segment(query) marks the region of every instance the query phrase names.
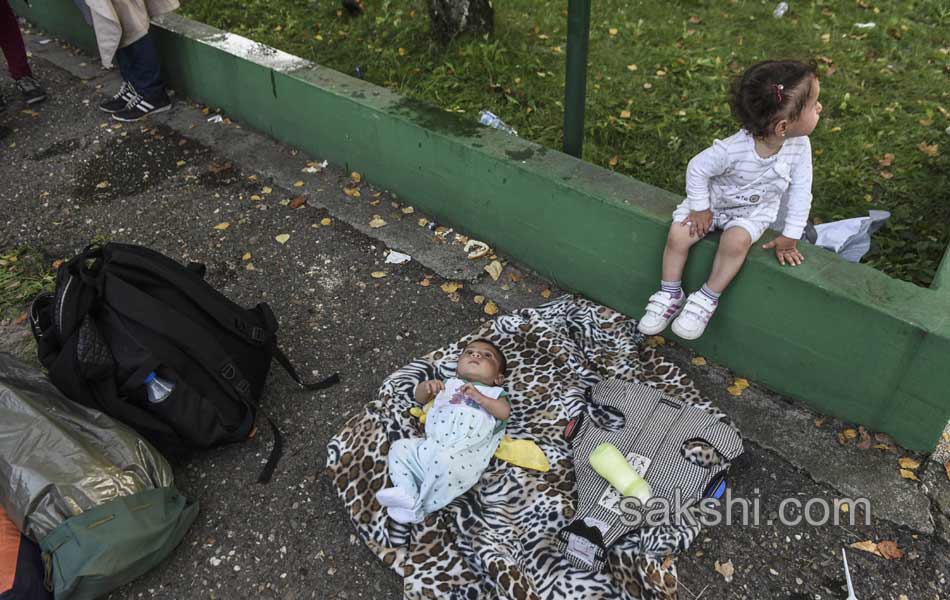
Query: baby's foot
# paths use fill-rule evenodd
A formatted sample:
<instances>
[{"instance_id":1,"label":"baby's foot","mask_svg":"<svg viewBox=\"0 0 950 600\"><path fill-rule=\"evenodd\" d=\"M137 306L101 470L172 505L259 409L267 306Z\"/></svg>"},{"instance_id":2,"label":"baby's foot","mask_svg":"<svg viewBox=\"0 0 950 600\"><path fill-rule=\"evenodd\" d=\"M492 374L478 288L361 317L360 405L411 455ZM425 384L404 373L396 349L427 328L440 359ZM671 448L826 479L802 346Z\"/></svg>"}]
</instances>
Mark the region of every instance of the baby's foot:
<instances>
[{"instance_id":1,"label":"baby's foot","mask_svg":"<svg viewBox=\"0 0 950 600\"><path fill-rule=\"evenodd\" d=\"M393 508L411 510L415 504L415 499L410 496L403 488L397 487L392 487L379 490L376 494L376 498L382 506L392 509Z\"/></svg>"},{"instance_id":2,"label":"baby's foot","mask_svg":"<svg viewBox=\"0 0 950 600\"><path fill-rule=\"evenodd\" d=\"M645 310L645 314L638 323L637 328L640 332L646 335L656 335L663 331L675 317L679 314L686 302L686 296L681 292L675 296L668 292L661 290L651 296Z\"/></svg>"},{"instance_id":3,"label":"baby's foot","mask_svg":"<svg viewBox=\"0 0 950 600\"><path fill-rule=\"evenodd\" d=\"M678 336L687 340L695 340L703 334L707 325L718 305L718 301L712 299L700 290L689 295L682 311L672 324L672 330Z\"/></svg>"}]
</instances>

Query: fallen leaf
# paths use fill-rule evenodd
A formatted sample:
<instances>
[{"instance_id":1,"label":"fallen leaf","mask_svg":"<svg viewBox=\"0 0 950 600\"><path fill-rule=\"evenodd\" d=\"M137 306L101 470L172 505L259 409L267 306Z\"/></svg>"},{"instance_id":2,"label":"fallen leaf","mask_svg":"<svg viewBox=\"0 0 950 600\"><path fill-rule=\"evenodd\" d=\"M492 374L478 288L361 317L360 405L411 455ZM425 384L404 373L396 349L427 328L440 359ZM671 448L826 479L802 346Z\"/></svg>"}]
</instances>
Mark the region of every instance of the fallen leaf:
<instances>
[{"instance_id":1,"label":"fallen leaf","mask_svg":"<svg viewBox=\"0 0 950 600\"><path fill-rule=\"evenodd\" d=\"M616 156L612 156L609 160L608 163L610 167L614 167L618 164L619 160L619 156L615 155Z\"/></svg>"},{"instance_id":2,"label":"fallen leaf","mask_svg":"<svg viewBox=\"0 0 950 600\"><path fill-rule=\"evenodd\" d=\"M891 153L885 153L879 161L879 166L883 167L887 167L891 165L895 159L895 155Z\"/></svg>"},{"instance_id":3,"label":"fallen leaf","mask_svg":"<svg viewBox=\"0 0 950 600\"><path fill-rule=\"evenodd\" d=\"M371 277L375 279L383 278L387 276L387 273L383 271L375 271L371 273Z\"/></svg>"},{"instance_id":4,"label":"fallen leaf","mask_svg":"<svg viewBox=\"0 0 950 600\"><path fill-rule=\"evenodd\" d=\"M608 31L609 35L612 36L616 36L618 33L618 29L616 28L609 28Z\"/></svg>"},{"instance_id":5,"label":"fallen leaf","mask_svg":"<svg viewBox=\"0 0 950 600\"><path fill-rule=\"evenodd\" d=\"M727 388L727 392L732 395L738 397L742 395L743 389L738 387L738 386L733 385L728 387Z\"/></svg>"},{"instance_id":6,"label":"fallen leaf","mask_svg":"<svg viewBox=\"0 0 950 600\"><path fill-rule=\"evenodd\" d=\"M730 558L730 560L723 563L721 563L717 560L715 563L715 570L722 575L727 583L732 582L735 570Z\"/></svg>"},{"instance_id":7,"label":"fallen leaf","mask_svg":"<svg viewBox=\"0 0 950 600\"><path fill-rule=\"evenodd\" d=\"M921 119L918 121L920 125L925 126L923 127L928 127L934 123L933 119L928 117L928 118Z\"/></svg>"},{"instance_id":8,"label":"fallen leaf","mask_svg":"<svg viewBox=\"0 0 950 600\"><path fill-rule=\"evenodd\" d=\"M904 556L904 552L900 550L895 541L889 540L885 540L878 543L877 546L879 552L886 560L896 560L900 559Z\"/></svg>"},{"instance_id":9,"label":"fallen leaf","mask_svg":"<svg viewBox=\"0 0 950 600\"><path fill-rule=\"evenodd\" d=\"M490 316L492 316L498 313L498 308L496 304L492 301L488 301L483 308L484 312Z\"/></svg>"},{"instance_id":10,"label":"fallen leaf","mask_svg":"<svg viewBox=\"0 0 950 600\"><path fill-rule=\"evenodd\" d=\"M636 71L638 68L639 67L635 64L630 64L625 68L630 71Z\"/></svg>"},{"instance_id":11,"label":"fallen leaf","mask_svg":"<svg viewBox=\"0 0 950 600\"><path fill-rule=\"evenodd\" d=\"M109 188L111 184L107 181L103 180L105 181L98 182L95 187L98 189L104 189Z\"/></svg>"},{"instance_id":12,"label":"fallen leaf","mask_svg":"<svg viewBox=\"0 0 950 600\"><path fill-rule=\"evenodd\" d=\"M866 450L870 449L872 441L870 436L863 426L858 428L859 439L856 445L858 449Z\"/></svg>"},{"instance_id":13,"label":"fallen leaf","mask_svg":"<svg viewBox=\"0 0 950 600\"><path fill-rule=\"evenodd\" d=\"M748 388L749 387L749 383L747 379L743 378L736 378L734 381L734 385L739 388L743 390Z\"/></svg>"},{"instance_id":14,"label":"fallen leaf","mask_svg":"<svg viewBox=\"0 0 950 600\"><path fill-rule=\"evenodd\" d=\"M902 478L916 481L920 481L919 479L913 471L906 469L900 469L899 471Z\"/></svg>"},{"instance_id":15,"label":"fallen leaf","mask_svg":"<svg viewBox=\"0 0 950 600\"><path fill-rule=\"evenodd\" d=\"M882 556L878 549L877 544L869 540L864 541L852 543L849 547L880 556Z\"/></svg>"},{"instance_id":16,"label":"fallen leaf","mask_svg":"<svg viewBox=\"0 0 950 600\"><path fill-rule=\"evenodd\" d=\"M332 219L327 217L321 219L320 224L326 226L328 226L332 224Z\"/></svg>"},{"instance_id":17,"label":"fallen leaf","mask_svg":"<svg viewBox=\"0 0 950 600\"><path fill-rule=\"evenodd\" d=\"M620 113L620 118L623 119L630 119L631 117L631 111L627 110L622 110Z\"/></svg>"},{"instance_id":18,"label":"fallen leaf","mask_svg":"<svg viewBox=\"0 0 950 600\"><path fill-rule=\"evenodd\" d=\"M248 182L249 181L254 182L258 180L258 176L256 175L251 175L247 177Z\"/></svg>"},{"instance_id":19,"label":"fallen leaf","mask_svg":"<svg viewBox=\"0 0 950 600\"><path fill-rule=\"evenodd\" d=\"M540 295L544 298L550 298L551 294L551 290L546 288L540 292Z\"/></svg>"},{"instance_id":20,"label":"fallen leaf","mask_svg":"<svg viewBox=\"0 0 950 600\"><path fill-rule=\"evenodd\" d=\"M263 186L261 193L266 195L272 193L272 188L268 186Z\"/></svg>"},{"instance_id":21,"label":"fallen leaf","mask_svg":"<svg viewBox=\"0 0 950 600\"><path fill-rule=\"evenodd\" d=\"M419 285L423 287L429 287L431 283L429 279L428 278L424 278L423 280L419 282Z\"/></svg>"},{"instance_id":22,"label":"fallen leaf","mask_svg":"<svg viewBox=\"0 0 950 600\"><path fill-rule=\"evenodd\" d=\"M379 215L374 215L372 220L368 223L370 227L376 229L381 228L387 225L386 221L382 219Z\"/></svg>"},{"instance_id":23,"label":"fallen leaf","mask_svg":"<svg viewBox=\"0 0 950 600\"><path fill-rule=\"evenodd\" d=\"M695 15L693 15L687 20L691 23L694 24L698 24L702 22L701 18Z\"/></svg>"},{"instance_id":24,"label":"fallen leaf","mask_svg":"<svg viewBox=\"0 0 950 600\"><path fill-rule=\"evenodd\" d=\"M404 214L412 214L414 213L414 209L412 206L402 207L401 212Z\"/></svg>"},{"instance_id":25,"label":"fallen leaf","mask_svg":"<svg viewBox=\"0 0 950 600\"><path fill-rule=\"evenodd\" d=\"M459 303L461 299L461 296L456 292L448 294L448 296L449 300L455 303Z\"/></svg>"},{"instance_id":26,"label":"fallen leaf","mask_svg":"<svg viewBox=\"0 0 950 600\"><path fill-rule=\"evenodd\" d=\"M251 259L253 257L252 256L251 252L246 252L246 253L242 255L242 261L246 261Z\"/></svg>"},{"instance_id":27,"label":"fallen leaf","mask_svg":"<svg viewBox=\"0 0 950 600\"><path fill-rule=\"evenodd\" d=\"M344 194L352 198L358 198L362 195L359 189L351 187L344 187L343 190Z\"/></svg>"},{"instance_id":28,"label":"fallen leaf","mask_svg":"<svg viewBox=\"0 0 950 600\"><path fill-rule=\"evenodd\" d=\"M823 33L825 34L821 34L820 38L823 43L827 43L829 42L831 37L829 33Z\"/></svg>"},{"instance_id":29,"label":"fallen leaf","mask_svg":"<svg viewBox=\"0 0 950 600\"><path fill-rule=\"evenodd\" d=\"M65 262L63 259L56 259L58 260L54 260L52 264L52 268L57 269Z\"/></svg>"},{"instance_id":30,"label":"fallen leaf","mask_svg":"<svg viewBox=\"0 0 950 600\"><path fill-rule=\"evenodd\" d=\"M303 206L307 203L307 199L301 195L295 197L291 199L289 204L290 208L295 209L299 208Z\"/></svg>"},{"instance_id":31,"label":"fallen leaf","mask_svg":"<svg viewBox=\"0 0 950 600\"><path fill-rule=\"evenodd\" d=\"M275 235L275 240L282 245L287 243L289 241L290 235L288 234L280 234L276 236Z\"/></svg>"},{"instance_id":32,"label":"fallen leaf","mask_svg":"<svg viewBox=\"0 0 950 600\"><path fill-rule=\"evenodd\" d=\"M295 187L303 187L305 184L305 182L303 181L298 180L292 185Z\"/></svg>"},{"instance_id":33,"label":"fallen leaf","mask_svg":"<svg viewBox=\"0 0 950 600\"><path fill-rule=\"evenodd\" d=\"M839 505L840 510L845 513L848 513L850 510L849 504L846 502L841 502Z\"/></svg>"},{"instance_id":34,"label":"fallen leaf","mask_svg":"<svg viewBox=\"0 0 950 600\"><path fill-rule=\"evenodd\" d=\"M493 261L488 265L483 268L491 277L493 281L498 281L499 277L500 277L503 270L503 267L500 262L496 260L497 261Z\"/></svg>"},{"instance_id":35,"label":"fallen leaf","mask_svg":"<svg viewBox=\"0 0 950 600\"><path fill-rule=\"evenodd\" d=\"M456 282L447 282L443 284L442 283L441 288L445 293L450 294L457 292L460 289L464 287L463 284Z\"/></svg>"},{"instance_id":36,"label":"fallen leaf","mask_svg":"<svg viewBox=\"0 0 950 600\"><path fill-rule=\"evenodd\" d=\"M186 163L187 162L183 160L179 160L176 162L176 166L180 167L185 165Z\"/></svg>"},{"instance_id":37,"label":"fallen leaf","mask_svg":"<svg viewBox=\"0 0 950 600\"><path fill-rule=\"evenodd\" d=\"M830 417L828 416L822 416L816 419L815 419L814 423L816 427L820 428L824 427L830 419Z\"/></svg>"},{"instance_id":38,"label":"fallen leaf","mask_svg":"<svg viewBox=\"0 0 950 600\"><path fill-rule=\"evenodd\" d=\"M704 366L708 363L704 357L698 356L699 357L695 357L691 360L691 364L695 366Z\"/></svg>"},{"instance_id":39,"label":"fallen leaf","mask_svg":"<svg viewBox=\"0 0 950 600\"><path fill-rule=\"evenodd\" d=\"M217 230L225 230L229 228L230 224L229 222L223 222L214 226L213 228Z\"/></svg>"},{"instance_id":40,"label":"fallen leaf","mask_svg":"<svg viewBox=\"0 0 950 600\"><path fill-rule=\"evenodd\" d=\"M873 448L876 449L887 451L896 451L896 447L889 444L882 444L881 443L873 445Z\"/></svg>"},{"instance_id":41,"label":"fallen leaf","mask_svg":"<svg viewBox=\"0 0 950 600\"><path fill-rule=\"evenodd\" d=\"M646 344L650 347L655 347L665 345L665 339L661 336L651 336L646 339Z\"/></svg>"},{"instance_id":42,"label":"fallen leaf","mask_svg":"<svg viewBox=\"0 0 950 600\"><path fill-rule=\"evenodd\" d=\"M246 270L252 271L256 270L253 264L254 263L248 262L245 267Z\"/></svg>"},{"instance_id":43,"label":"fallen leaf","mask_svg":"<svg viewBox=\"0 0 950 600\"><path fill-rule=\"evenodd\" d=\"M646 82L643 84L643 88L648 90L652 88L653 87L651 83L650 82Z\"/></svg>"},{"instance_id":44,"label":"fallen leaf","mask_svg":"<svg viewBox=\"0 0 950 600\"><path fill-rule=\"evenodd\" d=\"M858 435L856 429L849 428L842 431L842 435L848 440L855 439Z\"/></svg>"},{"instance_id":45,"label":"fallen leaf","mask_svg":"<svg viewBox=\"0 0 950 600\"><path fill-rule=\"evenodd\" d=\"M908 457L903 457L898 460L901 467L905 469L915 470L920 467L920 462L912 458Z\"/></svg>"},{"instance_id":46,"label":"fallen leaf","mask_svg":"<svg viewBox=\"0 0 950 600\"><path fill-rule=\"evenodd\" d=\"M429 221L425 218L420 218L417 222L419 226L424 227L424 226L428 225Z\"/></svg>"},{"instance_id":47,"label":"fallen leaf","mask_svg":"<svg viewBox=\"0 0 950 600\"><path fill-rule=\"evenodd\" d=\"M356 183L360 183L362 178L360 173L355 171L351 173L351 180Z\"/></svg>"},{"instance_id":48,"label":"fallen leaf","mask_svg":"<svg viewBox=\"0 0 950 600\"><path fill-rule=\"evenodd\" d=\"M477 304L481 304L484 302L485 298L483 295L476 295L473 300Z\"/></svg>"},{"instance_id":49,"label":"fallen leaf","mask_svg":"<svg viewBox=\"0 0 950 600\"><path fill-rule=\"evenodd\" d=\"M255 194L250 196L250 200L255 201L261 201L262 199L263 198L259 195Z\"/></svg>"},{"instance_id":50,"label":"fallen leaf","mask_svg":"<svg viewBox=\"0 0 950 600\"><path fill-rule=\"evenodd\" d=\"M925 142L921 142L918 146L919 150L928 156L935 157L939 155L939 148L938 144L929 145Z\"/></svg>"},{"instance_id":51,"label":"fallen leaf","mask_svg":"<svg viewBox=\"0 0 950 600\"><path fill-rule=\"evenodd\" d=\"M889 171L882 171L881 170L880 175L883 179L889 180L893 178L893 174Z\"/></svg>"}]
</instances>

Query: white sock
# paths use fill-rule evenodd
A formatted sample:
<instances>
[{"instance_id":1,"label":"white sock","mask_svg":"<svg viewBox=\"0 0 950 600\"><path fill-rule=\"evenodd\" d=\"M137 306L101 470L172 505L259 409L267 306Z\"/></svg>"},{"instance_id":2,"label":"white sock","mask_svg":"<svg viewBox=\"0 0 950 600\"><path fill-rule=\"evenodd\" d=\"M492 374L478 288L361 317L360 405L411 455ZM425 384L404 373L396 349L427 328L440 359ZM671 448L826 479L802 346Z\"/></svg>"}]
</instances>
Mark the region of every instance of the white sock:
<instances>
[{"instance_id":1,"label":"white sock","mask_svg":"<svg viewBox=\"0 0 950 600\"><path fill-rule=\"evenodd\" d=\"M389 517L398 523L407 524L415 523L421 521L421 519L417 519L415 511L407 508L389 507L387 509Z\"/></svg>"}]
</instances>

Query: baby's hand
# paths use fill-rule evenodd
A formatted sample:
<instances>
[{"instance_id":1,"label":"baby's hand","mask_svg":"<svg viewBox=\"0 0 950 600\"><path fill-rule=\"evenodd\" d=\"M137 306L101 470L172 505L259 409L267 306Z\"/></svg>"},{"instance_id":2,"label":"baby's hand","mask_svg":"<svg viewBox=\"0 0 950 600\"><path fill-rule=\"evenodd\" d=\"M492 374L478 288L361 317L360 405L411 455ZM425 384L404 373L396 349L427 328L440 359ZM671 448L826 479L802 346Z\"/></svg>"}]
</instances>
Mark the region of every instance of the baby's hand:
<instances>
[{"instance_id":1,"label":"baby's hand","mask_svg":"<svg viewBox=\"0 0 950 600\"><path fill-rule=\"evenodd\" d=\"M488 397L481 393L473 383L467 383L461 387L461 391L467 396L472 399L480 405L485 401Z\"/></svg>"},{"instance_id":2,"label":"baby's hand","mask_svg":"<svg viewBox=\"0 0 950 600\"><path fill-rule=\"evenodd\" d=\"M691 211L682 224L689 227L690 237L703 237L708 233L711 228L713 217L711 210L708 209L703 211Z\"/></svg>"},{"instance_id":3,"label":"baby's hand","mask_svg":"<svg viewBox=\"0 0 950 600\"><path fill-rule=\"evenodd\" d=\"M418 384L415 390L415 396L418 401L423 402L427 402L435 397L439 393L445 389L444 383L439 380L430 380Z\"/></svg>"},{"instance_id":4,"label":"baby's hand","mask_svg":"<svg viewBox=\"0 0 950 600\"><path fill-rule=\"evenodd\" d=\"M765 249L775 248L776 258L783 266L787 263L793 266L799 265L804 261L804 257L797 249L797 240L780 235L771 241L761 246Z\"/></svg>"}]
</instances>

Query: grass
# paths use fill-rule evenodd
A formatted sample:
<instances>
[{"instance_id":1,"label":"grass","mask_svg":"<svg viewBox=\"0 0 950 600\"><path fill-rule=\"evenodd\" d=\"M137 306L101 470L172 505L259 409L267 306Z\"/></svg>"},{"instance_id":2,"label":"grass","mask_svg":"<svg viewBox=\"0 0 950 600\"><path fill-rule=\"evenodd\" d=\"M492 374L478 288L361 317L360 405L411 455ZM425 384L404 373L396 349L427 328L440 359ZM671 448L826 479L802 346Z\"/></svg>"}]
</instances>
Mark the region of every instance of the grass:
<instances>
[{"instance_id":1,"label":"grass","mask_svg":"<svg viewBox=\"0 0 950 600\"><path fill-rule=\"evenodd\" d=\"M773 19L774 2L747 0L595 0L592 7L584 159L666 189L682 191L687 161L715 138L727 137L737 129L725 100L730 78L758 59L787 57L817 61L822 79L823 119L812 138L815 166L813 220L819 222L865 215L868 209L885 209L894 213L864 261L897 278L928 286L950 239L950 112L947 108L950 72L950 4L942 0L887 0L793 1L786 17ZM519 135L555 149L561 147L567 3L562 0L497 0L494 36L462 39L442 47L430 39L424 0L367 0L367 13L353 19L341 13L336 0L183 0L182 12L195 19L240 34L352 75L358 65L367 80L475 119L480 109L490 109L519 131ZM874 28L857 28L856 23L876 22Z\"/></svg>"},{"instance_id":2,"label":"grass","mask_svg":"<svg viewBox=\"0 0 950 600\"><path fill-rule=\"evenodd\" d=\"M30 249L20 247L0 256L0 318L8 318L18 316L32 299L43 291L52 291L55 281L55 275L50 269L49 264L41 254Z\"/></svg>"}]
</instances>

